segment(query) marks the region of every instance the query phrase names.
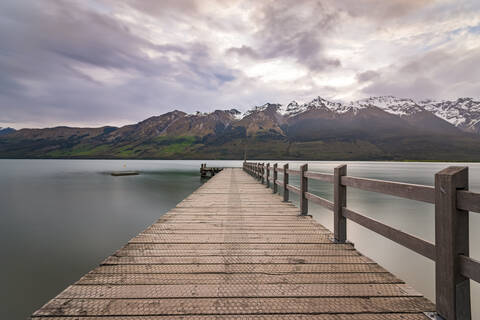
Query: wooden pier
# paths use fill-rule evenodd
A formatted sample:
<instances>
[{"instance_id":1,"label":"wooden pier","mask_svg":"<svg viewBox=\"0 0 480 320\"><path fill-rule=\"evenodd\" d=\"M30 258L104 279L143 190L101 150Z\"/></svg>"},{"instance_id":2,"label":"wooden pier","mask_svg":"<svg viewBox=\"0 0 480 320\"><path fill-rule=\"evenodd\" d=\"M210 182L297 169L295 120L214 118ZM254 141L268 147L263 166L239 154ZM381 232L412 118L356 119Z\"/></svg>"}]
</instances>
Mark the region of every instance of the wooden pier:
<instances>
[{"instance_id":1,"label":"wooden pier","mask_svg":"<svg viewBox=\"0 0 480 320\"><path fill-rule=\"evenodd\" d=\"M214 176L216 174L223 170L223 168L215 167L207 167L206 163L202 164L201 163L200 173L202 178L210 178Z\"/></svg>"},{"instance_id":2,"label":"wooden pier","mask_svg":"<svg viewBox=\"0 0 480 320\"><path fill-rule=\"evenodd\" d=\"M71 285L33 314L31 318L68 319L156 319L237 319L250 320L273 319L364 320L411 320L430 319L436 308L434 304L376 263L356 250L346 239L347 235L344 219L349 218L363 225L369 225L377 232L416 248L427 255L439 256L440 249L432 253L432 246L386 228L369 220L363 220L353 211L346 209L346 184L360 186L359 178L346 177L346 169L336 169L333 175L309 172L305 165L299 170L293 170L244 162L244 169L224 169L144 231L135 237L96 268ZM334 211L335 228L334 234L308 216L308 201L320 203ZM308 192L308 178L322 179L335 185L335 200L331 202ZM468 257L468 251L462 251L461 260L455 260L453 270L465 277L475 278L479 275L474 260ZM470 207L477 202L475 194L465 191L459 204ZM301 210L287 201L289 190L301 194ZM301 174L301 187L289 185L288 174ZM451 286L450 263L444 275L445 286ZM389 185L387 193L407 190L412 184L394 188ZM414 196L431 200L431 192L426 189ZM449 303L451 293L447 288L441 297ZM366 188L375 189L377 185L364 180ZM453 281L466 285L456 273ZM466 319L455 315L444 319ZM283 187L283 199L276 194ZM457 209L446 203L449 210Z\"/></svg>"}]
</instances>

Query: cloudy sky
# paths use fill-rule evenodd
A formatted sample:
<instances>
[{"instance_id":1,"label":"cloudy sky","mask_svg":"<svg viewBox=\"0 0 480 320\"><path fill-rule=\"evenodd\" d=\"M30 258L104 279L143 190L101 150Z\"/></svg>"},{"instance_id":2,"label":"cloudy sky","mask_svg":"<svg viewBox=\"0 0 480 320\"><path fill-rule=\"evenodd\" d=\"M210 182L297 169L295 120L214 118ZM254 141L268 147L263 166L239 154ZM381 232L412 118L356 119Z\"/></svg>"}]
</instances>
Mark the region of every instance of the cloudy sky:
<instances>
[{"instance_id":1,"label":"cloudy sky","mask_svg":"<svg viewBox=\"0 0 480 320\"><path fill-rule=\"evenodd\" d=\"M292 100L305 102L319 95L333 100L346 101L376 95L395 95L403 97L445 99L467 96L476 98L480 97L480 0L325 0L319 1L297 0L248 1L220 0L1 0L0 5L0 127L41 127L59 125L96 126L133 123L175 109L191 112L235 107L241 110L268 102L287 103Z\"/></svg>"}]
</instances>

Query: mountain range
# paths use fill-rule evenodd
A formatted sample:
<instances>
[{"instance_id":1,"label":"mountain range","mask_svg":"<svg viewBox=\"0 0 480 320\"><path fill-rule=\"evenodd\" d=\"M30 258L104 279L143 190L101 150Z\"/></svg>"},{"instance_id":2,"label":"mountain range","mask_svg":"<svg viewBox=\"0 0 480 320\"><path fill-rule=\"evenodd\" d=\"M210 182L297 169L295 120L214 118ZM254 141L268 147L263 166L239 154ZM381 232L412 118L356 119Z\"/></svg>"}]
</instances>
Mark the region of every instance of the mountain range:
<instances>
[{"instance_id":1,"label":"mountain range","mask_svg":"<svg viewBox=\"0 0 480 320\"><path fill-rule=\"evenodd\" d=\"M468 97L450 101L418 100L388 96L381 96L345 103L331 101L318 97L309 102L301 104L294 101L286 105L268 103L255 107L243 113L236 109L218 110L208 113L199 112L191 114L176 110L158 116L154 116L135 124L118 127L81 128L63 127L40 129L0 129L0 158L127 158L150 159L243 159L245 151L248 159L374 160L411 160L480 161L480 102Z\"/></svg>"}]
</instances>

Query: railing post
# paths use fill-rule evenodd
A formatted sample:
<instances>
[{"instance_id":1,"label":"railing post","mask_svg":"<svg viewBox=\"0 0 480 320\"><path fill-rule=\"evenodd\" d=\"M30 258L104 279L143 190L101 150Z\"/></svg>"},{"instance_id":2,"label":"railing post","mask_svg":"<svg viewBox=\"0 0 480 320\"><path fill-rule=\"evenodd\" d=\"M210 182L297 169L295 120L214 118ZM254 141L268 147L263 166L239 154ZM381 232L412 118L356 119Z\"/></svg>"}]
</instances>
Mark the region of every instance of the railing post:
<instances>
[{"instance_id":1,"label":"railing post","mask_svg":"<svg viewBox=\"0 0 480 320\"><path fill-rule=\"evenodd\" d=\"M439 315L447 320L471 320L470 287L469 279L461 275L459 271L459 254L469 256L469 220L468 211L456 209L456 200L457 190L468 190L468 167L449 167L435 174L435 237L436 259L435 268L436 276L436 308Z\"/></svg>"},{"instance_id":2,"label":"railing post","mask_svg":"<svg viewBox=\"0 0 480 320\"><path fill-rule=\"evenodd\" d=\"M289 180L289 176L287 172L289 165L287 164L286 163L283 167L284 170L283 175L283 200L284 202L288 202L289 200L289 191L287 187Z\"/></svg>"},{"instance_id":3,"label":"railing post","mask_svg":"<svg viewBox=\"0 0 480 320\"><path fill-rule=\"evenodd\" d=\"M305 164L300 167L300 192L301 190L300 199L300 209L301 215L307 215L308 213L308 200L305 195L306 192L308 192L308 179L309 178L305 177L305 173L308 169L308 164Z\"/></svg>"},{"instance_id":4,"label":"railing post","mask_svg":"<svg viewBox=\"0 0 480 320\"><path fill-rule=\"evenodd\" d=\"M273 166L273 192L274 194L277 193L277 186L276 182L278 177L278 174L277 169L278 165L276 162Z\"/></svg>"},{"instance_id":5,"label":"railing post","mask_svg":"<svg viewBox=\"0 0 480 320\"><path fill-rule=\"evenodd\" d=\"M265 163L262 163L261 166L261 183L264 184L265 180Z\"/></svg>"},{"instance_id":6,"label":"railing post","mask_svg":"<svg viewBox=\"0 0 480 320\"><path fill-rule=\"evenodd\" d=\"M342 213L342 208L346 206L346 186L341 185L341 177L347 174L347 165L340 165L334 169L334 237L336 242L342 243L346 242L346 219Z\"/></svg>"},{"instance_id":7,"label":"railing post","mask_svg":"<svg viewBox=\"0 0 480 320\"><path fill-rule=\"evenodd\" d=\"M270 186L270 182L269 178L270 174L270 163L267 163L266 168L266 188L269 188Z\"/></svg>"}]
</instances>

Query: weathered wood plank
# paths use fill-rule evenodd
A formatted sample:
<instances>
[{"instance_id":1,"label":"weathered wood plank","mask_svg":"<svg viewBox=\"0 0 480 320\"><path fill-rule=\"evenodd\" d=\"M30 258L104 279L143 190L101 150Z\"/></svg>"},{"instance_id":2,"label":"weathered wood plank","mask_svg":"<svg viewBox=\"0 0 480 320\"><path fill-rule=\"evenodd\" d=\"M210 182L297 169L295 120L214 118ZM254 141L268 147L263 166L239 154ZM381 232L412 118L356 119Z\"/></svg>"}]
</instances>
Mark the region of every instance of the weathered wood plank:
<instances>
[{"instance_id":1,"label":"weathered wood plank","mask_svg":"<svg viewBox=\"0 0 480 320\"><path fill-rule=\"evenodd\" d=\"M394 283L404 283L391 274L386 272L382 273L295 273L276 274L252 273L248 274L238 273L229 274L219 273L204 273L200 274L190 273L177 274L143 273L127 273L123 274L113 273L94 273L90 272L81 278L76 284L91 285L91 284L118 285L143 284L155 285L156 284L265 284L269 283L274 284L316 284L333 283L350 284L354 283L369 284L379 283L383 284Z\"/></svg>"},{"instance_id":2,"label":"weathered wood plank","mask_svg":"<svg viewBox=\"0 0 480 320\"><path fill-rule=\"evenodd\" d=\"M334 179L334 176L331 174L326 174L317 172L307 171L306 173L305 171L305 176L310 179L312 179L326 182L333 183Z\"/></svg>"},{"instance_id":3,"label":"weathered wood plank","mask_svg":"<svg viewBox=\"0 0 480 320\"><path fill-rule=\"evenodd\" d=\"M473 280L477 282L480 282L480 262L470 257L464 256L465 255L461 255L459 256L460 262L460 273L464 276Z\"/></svg>"},{"instance_id":4,"label":"weathered wood plank","mask_svg":"<svg viewBox=\"0 0 480 320\"><path fill-rule=\"evenodd\" d=\"M372 179L343 176L341 179L341 183L346 186L352 187L368 191L376 192L391 195L408 199L431 203L435 203L435 198L434 187L429 186L404 183Z\"/></svg>"},{"instance_id":5,"label":"weathered wood plank","mask_svg":"<svg viewBox=\"0 0 480 320\"><path fill-rule=\"evenodd\" d=\"M300 188L290 184L288 184L287 187L288 190L293 192L297 194L300 194L301 192Z\"/></svg>"},{"instance_id":6,"label":"weathered wood plank","mask_svg":"<svg viewBox=\"0 0 480 320\"><path fill-rule=\"evenodd\" d=\"M434 305L425 298L417 297L401 297L387 298L383 297L357 298L341 298L334 297L330 298L232 298L150 299L53 299L33 315L38 316L63 316L148 315L219 315L224 314L228 315L235 314L307 314L330 313L381 313L434 311Z\"/></svg>"},{"instance_id":7,"label":"weathered wood plank","mask_svg":"<svg viewBox=\"0 0 480 320\"><path fill-rule=\"evenodd\" d=\"M368 217L362 215L354 211L344 207L342 211L345 217L363 226L368 229L373 231L403 246L432 260L436 259L435 245L432 244L424 240L408 234L392 227L386 225Z\"/></svg>"},{"instance_id":8,"label":"weathered wood plank","mask_svg":"<svg viewBox=\"0 0 480 320\"><path fill-rule=\"evenodd\" d=\"M267 314L255 315L185 315L177 316L173 315L163 316L132 316L108 317L109 320L130 320L134 319L149 320L221 320L272 320L276 319L281 320L430 320L422 313L397 313L393 314L377 313L357 313L353 314L279 314L271 315ZM96 320L105 320L105 317L101 316L83 316L73 318L73 319ZM72 317L49 317L50 320L72 320Z\"/></svg>"},{"instance_id":9,"label":"weathered wood plank","mask_svg":"<svg viewBox=\"0 0 480 320\"><path fill-rule=\"evenodd\" d=\"M358 264L300 264L295 264L198 264L183 265L163 264L125 265L108 265L98 267L91 272L96 273L115 273L119 274L136 273L143 273L152 274L159 273L164 274L171 273L175 274L186 273L198 273L202 274L209 273L223 273L227 274L242 273L273 273L277 274L304 273L343 273L347 272L352 273L371 273L388 272L377 264L366 263Z\"/></svg>"},{"instance_id":10,"label":"weathered wood plank","mask_svg":"<svg viewBox=\"0 0 480 320\"><path fill-rule=\"evenodd\" d=\"M305 195L307 199L332 211L334 210L334 206L333 202L330 201L321 197L308 192Z\"/></svg>"},{"instance_id":11,"label":"weathered wood plank","mask_svg":"<svg viewBox=\"0 0 480 320\"><path fill-rule=\"evenodd\" d=\"M181 257L190 256L357 256L360 254L355 250L352 249L348 250L300 250L241 250L236 249L210 250L178 250L132 249L120 249L114 255L118 257L123 256L177 256Z\"/></svg>"},{"instance_id":12,"label":"weathered wood plank","mask_svg":"<svg viewBox=\"0 0 480 320\"><path fill-rule=\"evenodd\" d=\"M60 299L137 299L194 298L223 298L286 297L368 297L417 297L422 296L404 284L331 284L324 284L320 286L315 284L242 284L198 284L140 285L116 285L112 286L100 285L71 285L56 297Z\"/></svg>"},{"instance_id":13,"label":"weathered wood plank","mask_svg":"<svg viewBox=\"0 0 480 320\"><path fill-rule=\"evenodd\" d=\"M155 256L111 256L104 260L103 265L130 264L334 264L375 263L367 257L361 256L344 256L266 256L196 256L192 257L188 256L183 257Z\"/></svg>"},{"instance_id":14,"label":"weathered wood plank","mask_svg":"<svg viewBox=\"0 0 480 320\"><path fill-rule=\"evenodd\" d=\"M480 194L469 191L463 190L458 190L457 193L457 197L456 202L458 209L469 211L471 211L479 213L480 211Z\"/></svg>"}]
</instances>

